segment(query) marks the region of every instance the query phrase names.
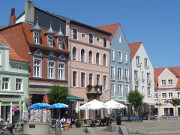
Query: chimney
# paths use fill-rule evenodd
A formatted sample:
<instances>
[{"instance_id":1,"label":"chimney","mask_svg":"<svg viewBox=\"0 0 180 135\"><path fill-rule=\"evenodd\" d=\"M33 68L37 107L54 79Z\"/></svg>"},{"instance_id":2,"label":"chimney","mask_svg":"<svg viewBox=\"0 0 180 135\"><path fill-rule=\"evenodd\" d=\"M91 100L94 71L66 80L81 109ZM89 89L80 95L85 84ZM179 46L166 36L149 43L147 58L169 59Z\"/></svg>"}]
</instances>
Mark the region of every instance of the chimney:
<instances>
[{"instance_id":1,"label":"chimney","mask_svg":"<svg viewBox=\"0 0 180 135\"><path fill-rule=\"evenodd\" d=\"M15 8L12 8L11 10L11 14L9 22L9 26L14 25L16 20L15 12Z\"/></svg>"},{"instance_id":2,"label":"chimney","mask_svg":"<svg viewBox=\"0 0 180 135\"><path fill-rule=\"evenodd\" d=\"M25 22L28 23L35 25L34 24L34 16L35 12L34 3L30 1L26 0L25 1Z\"/></svg>"}]
</instances>

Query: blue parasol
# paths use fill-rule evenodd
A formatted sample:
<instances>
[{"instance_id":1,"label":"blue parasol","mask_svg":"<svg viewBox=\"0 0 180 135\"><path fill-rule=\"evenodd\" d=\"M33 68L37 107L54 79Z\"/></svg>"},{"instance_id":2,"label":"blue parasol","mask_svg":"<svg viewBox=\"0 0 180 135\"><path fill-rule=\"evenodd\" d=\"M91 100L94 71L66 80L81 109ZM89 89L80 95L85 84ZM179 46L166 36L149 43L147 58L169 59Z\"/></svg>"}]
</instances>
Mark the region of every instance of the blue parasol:
<instances>
[{"instance_id":1,"label":"blue parasol","mask_svg":"<svg viewBox=\"0 0 180 135\"><path fill-rule=\"evenodd\" d=\"M68 105L61 103L57 103L52 105L48 108L50 109L63 108L68 108Z\"/></svg>"},{"instance_id":2,"label":"blue parasol","mask_svg":"<svg viewBox=\"0 0 180 135\"><path fill-rule=\"evenodd\" d=\"M49 108L51 106L49 104L43 103L36 103L32 105L27 109L32 110L45 109Z\"/></svg>"}]
</instances>

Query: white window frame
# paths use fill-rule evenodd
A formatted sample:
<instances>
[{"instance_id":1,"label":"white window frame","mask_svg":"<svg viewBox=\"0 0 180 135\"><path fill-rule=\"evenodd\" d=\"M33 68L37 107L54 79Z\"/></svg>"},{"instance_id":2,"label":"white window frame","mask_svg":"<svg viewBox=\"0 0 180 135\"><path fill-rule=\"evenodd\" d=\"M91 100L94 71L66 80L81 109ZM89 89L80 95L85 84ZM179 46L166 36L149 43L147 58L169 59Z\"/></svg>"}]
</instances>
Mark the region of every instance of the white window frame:
<instances>
[{"instance_id":1,"label":"white window frame","mask_svg":"<svg viewBox=\"0 0 180 135\"><path fill-rule=\"evenodd\" d=\"M100 57L101 57L99 52L97 52L96 55L96 65L101 65L100 61ZM99 63L97 63L97 54L99 54L99 60L98 58Z\"/></svg>"},{"instance_id":2,"label":"white window frame","mask_svg":"<svg viewBox=\"0 0 180 135\"><path fill-rule=\"evenodd\" d=\"M128 62L128 56L126 52L125 54L125 64L129 63Z\"/></svg>"},{"instance_id":3,"label":"white window frame","mask_svg":"<svg viewBox=\"0 0 180 135\"><path fill-rule=\"evenodd\" d=\"M16 81L16 86L17 84L17 83L20 84L21 84L21 88L17 90L16 88L16 91L23 91L23 79L21 78L15 78ZM21 83L18 82L17 81L17 79L21 79Z\"/></svg>"},{"instance_id":4,"label":"white window frame","mask_svg":"<svg viewBox=\"0 0 180 135\"><path fill-rule=\"evenodd\" d=\"M81 85L79 85L83 88L85 88L86 87L86 73L84 72L81 72L80 77L80 83ZM81 77L82 73L84 73L85 74L84 81L84 86L82 86L82 78Z\"/></svg>"},{"instance_id":5,"label":"white window frame","mask_svg":"<svg viewBox=\"0 0 180 135\"><path fill-rule=\"evenodd\" d=\"M168 85L173 85L173 80L172 79L168 79ZM171 80L172 83L170 83Z\"/></svg>"},{"instance_id":6,"label":"white window frame","mask_svg":"<svg viewBox=\"0 0 180 135\"><path fill-rule=\"evenodd\" d=\"M103 75L103 86L104 90L107 89L107 77L106 75ZM105 81L105 86L104 84ZM104 79L105 77L106 79Z\"/></svg>"},{"instance_id":7,"label":"white window frame","mask_svg":"<svg viewBox=\"0 0 180 135\"><path fill-rule=\"evenodd\" d=\"M100 85L101 85L101 75L100 74L96 74L96 85ZM98 75L99 77L99 84L98 83Z\"/></svg>"},{"instance_id":8,"label":"white window frame","mask_svg":"<svg viewBox=\"0 0 180 135\"><path fill-rule=\"evenodd\" d=\"M118 76L118 81L123 81L123 68L120 67L117 67L117 76ZM119 70L121 71L119 72ZM121 74L120 74L121 73Z\"/></svg>"},{"instance_id":9,"label":"white window frame","mask_svg":"<svg viewBox=\"0 0 180 135\"><path fill-rule=\"evenodd\" d=\"M147 96L151 96L151 87L148 86L147 89Z\"/></svg>"},{"instance_id":10,"label":"white window frame","mask_svg":"<svg viewBox=\"0 0 180 135\"><path fill-rule=\"evenodd\" d=\"M91 64L93 64L93 54L92 50L89 50L88 57L89 55L88 59L89 57L88 61L89 60L88 62ZM92 52L91 61L90 63L90 52Z\"/></svg>"},{"instance_id":11,"label":"white window frame","mask_svg":"<svg viewBox=\"0 0 180 135\"><path fill-rule=\"evenodd\" d=\"M76 28L72 28L72 37L74 40L78 40L78 29ZM74 30L76 30L77 31L76 36L76 38L74 38Z\"/></svg>"},{"instance_id":12,"label":"white window frame","mask_svg":"<svg viewBox=\"0 0 180 135\"><path fill-rule=\"evenodd\" d=\"M120 34L119 36L118 40L119 38L119 43L122 43L122 38Z\"/></svg>"},{"instance_id":13,"label":"white window frame","mask_svg":"<svg viewBox=\"0 0 180 135\"><path fill-rule=\"evenodd\" d=\"M172 99L173 98L173 94L174 93L170 92L168 94L168 99ZM172 96L169 95L172 94Z\"/></svg>"},{"instance_id":14,"label":"white window frame","mask_svg":"<svg viewBox=\"0 0 180 135\"><path fill-rule=\"evenodd\" d=\"M123 97L123 84L121 83L119 84L118 85L118 95L119 97Z\"/></svg>"},{"instance_id":15,"label":"white window frame","mask_svg":"<svg viewBox=\"0 0 180 135\"><path fill-rule=\"evenodd\" d=\"M129 82L129 69L127 68L125 68L125 78L126 82Z\"/></svg>"},{"instance_id":16,"label":"white window frame","mask_svg":"<svg viewBox=\"0 0 180 135\"><path fill-rule=\"evenodd\" d=\"M33 32L33 39L35 44L40 44L40 32L34 31Z\"/></svg>"},{"instance_id":17,"label":"white window frame","mask_svg":"<svg viewBox=\"0 0 180 135\"><path fill-rule=\"evenodd\" d=\"M88 76L88 84L93 86L94 84L94 74L92 73L89 73ZM89 82L90 78L90 74L92 75L92 84L90 84L90 80Z\"/></svg>"},{"instance_id":18,"label":"white window frame","mask_svg":"<svg viewBox=\"0 0 180 135\"><path fill-rule=\"evenodd\" d=\"M115 83L111 83L111 94L112 92L114 93L110 95L113 97L115 97ZM114 89L112 89L112 84L114 87Z\"/></svg>"},{"instance_id":19,"label":"white window frame","mask_svg":"<svg viewBox=\"0 0 180 135\"><path fill-rule=\"evenodd\" d=\"M41 77L42 76L42 59L41 58L35 58L33 59L33 77ZM37 76L37 69L35 74L35 70L34 71L35 63L34 62L35 62L35 60L37 60L40 61L40 65L39 65L39 76ZM36 74L36 75L35 75Z\"/></svg>"},{"instance_id":20,"label":"white window frame","mask_svg":"<svg viewBox=\"0 0 180 135\"><path fill-rule=\"evenodd\" d=\"M166 86L166 80L164 79L162 80L161 81L161 86Z\"/></svg>"},{"instance_id":21,"label":"white window frame","mask_svg":"<svg viewBox=\"0 0 180 135\"><path fill-rule=\"evenodd\" d=\"M63 38L59 37L58 39L57 37L57 44L59 48L59 49L63 49Z\"/></svg>"},{"instance_id":22,"label":"white window frame","mask_svg":"<svg viewBox=\"0 0 180 135\"><path fill-rule=\"evenodd\" d=\"M116 50L112 49L112 61L115 61L115 51Z\"/></svg>"},{"instance_id":23,"label":"white window frame","mask_svg":"<svg viewBox=\"0 0 180 135\"><path fill-rule=\"evenodd\" d=\"M48 78L51 79L55 79L55 72L56 62L52 60L48 60ZM49 67L49 63L51 62L54 63L53 68L51 67ZM52 69L51 73L52 71L52 76L50 76L51 74L49 69ZM58 66L59 66L59 65L58 64Z\"/></svg>"},{"instance_id":24,"label":"white window frame","mask_svg":"<svg viewBox=\"0 0 180 135\"><path fill-rule=\"evenodd\" d=\"M140 61L140 56L136 56L136 64L138 67L141 66Z\"/></svg>"},{"instance_id":25,"label":"white window frame","mask_svg":"<svg viewBox=\"0 0 180 135\"><path fill-rule=\"evenodd\" d=\"M92 44L94 43L94 34L93 33L89 33L89 44ZM90 41L90 34L92 34L92 43Z\"/></svg>"},{"instance_id":26,"label":"white window frame","mask_svg":"<svg viewBox=\"0 0 180 135\"><path fill-rule=\"evenodd\" d=\"M51 35L47 35L47 42L49 46L49 47L53 47L54 45L53 43L54 39L53 41L53 36Z\"/></svg>"},{"instance_id":27,"label":"white window frame","mask_svg":"<svg viewBox=\"0 0 180 135\"><path fill-rule=\"evenodd\" d=\"M2 90L5 91L9 91L10 89L10 77L2 77ZM5 87L5 83L8 83L7 87L8 85L8 88L7 89L3 89L3 83ZM3 78L7 78L9 80L4 82L3 79Z\"/></svg>"},{"instance_id":28,"label":"white window frame","mask_svg":"<svg viewBox=\"0 0 180 135\"><path fill-rule=\"evenodd\" d=\"M103 54L103 66L107 66L107 55L105 54ZM105 55L105 59L104 61L104 57ZM104 62L105 62L105 63L104 64Z\"/></svg>"},{"instance_id":29,"label":"white window frame","mask_svg":"<svg viewBox=\"0 0 180 135\"><path fill-rule=\"evenodd\" d=\"M65 63L63 62L58 62L58 79L61 80L65 80ZM62 71L62 78L60 78L60 71ZM62 64L63 66L63 68L60 68L59 65Z\"/></svg>"},{"instance_id":30,"label":"white window frame","mask_svg":"<svg viewBox=\"0 0 180 135\"><path fill-rule=\"evenodd\" d=\"M154 95L154 99L158 99L158 92L155 92Z\"/></svg>"},{"instance_id":31,"label":"white window frame","mask_svg":"<svg viewBox=\"0 0 180 135\"><path fill-rule=\"evenodd\" d=\"M125 88L126 96L127 97L129 93L129 85L127 84L125 84Z\"/></svg>"},{"instance_id":32,"label":"white window frame","mask_svg":"<svg viewBox=\"0 0 180 135\"><path fill-rule=\"evenodd\" d=\"M78 86L78 71L73 70L72 72L72 87L79 87ZM76 79L75 77L76 80L75 81L76 85L74 86L73 84L74 80L73 79L74 79L73 72L76 72Z\"/></svg>"},{"instance_id":33,"label":"white window frame","mask_svg":"<svg viewBox=\"0 0 180 135\"><path fill-rule=\"evenodd\" d=\"M161 99L167 99L167 93L161 93ZM163 94L165 94L165 97L163 97Z\"/></svg>"},{"instance_id":34,"label":"white window frame","mask_svg":"<svg viewBox=\"0 0 180 135\"><path fill-rule=\"evenodd\" d=\"M111 66L110 72L111 78L111 80L115 80L115 66ZM112 76L112 71L111 71L113 67L114 71L113 75Z\"/></svg>"},{"instance_id":35,"label":"white window frame","mask_svg":"<svg viewBox=\"0 0 180 135\"><path fill-rule=\"evenodd\" d=\"M86 54L85 53L86 53L85 49L82 48L80 52L80 62L87 62L86 61ZM84 56L83 61L82 60L82 52L81 54L82 50L84 50Z\"/></svg>"},{"instance_id":36,"label":"white window frame","mask_svg":"<svg viewBox=\"0 0 180 135\"><path fill-rule=\"evenodd\" d=\"M118 50L117 53L117 62L122 62L123 60L123 55L122 51Z\"/></svg>"},{"instance_id":37,"label":"white window frame","mask_svg":"<svg viewBox=\"0 0 180 135\"><path fill-rule=\"evenodd\" d=\"M72 60L76 60L75 61L77 60L77 55L78 57L77 52L77 47L74 46L72 49ZM75 48L76 49L75 54L75 58L74 55L73 49Z\"/></svg>"},{"instance_id":38,"label":"white window frame","mask_svg":"<svg viewBox=\"0 0 180 135\"><path fill-rule=\"evenodd\" d=\"M148 66L148 58L144 58L144 66L147 70ZM147 64L147 65L146 66L146 64Z\"/></svg>"},{"instance_id":39,"label":"white window frame","mask_svg":"<svg viewBox=\"0 0 180 135\"><path fill-rule=\"evenodd\" d=\"M177 98L180 98L180 92L177 92Z\"/></svg>"}]
</instances>

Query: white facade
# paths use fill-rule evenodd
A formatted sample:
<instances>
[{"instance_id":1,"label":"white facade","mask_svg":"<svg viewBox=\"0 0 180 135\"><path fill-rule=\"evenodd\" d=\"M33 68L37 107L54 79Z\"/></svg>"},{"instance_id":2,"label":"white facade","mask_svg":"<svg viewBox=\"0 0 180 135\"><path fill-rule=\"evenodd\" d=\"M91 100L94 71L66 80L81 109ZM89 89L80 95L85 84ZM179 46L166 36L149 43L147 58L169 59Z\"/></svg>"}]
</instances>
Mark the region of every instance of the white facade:
<instances>
[{"instance_id":1,"label":"white facade","mask_svg":"<svg viewBox=\"0 0 180 135\"><path fill-rule=\"evenodd\" d=\"M143 102L149 104L149 105L153 105L154 103L154 70L153 66L145 49L143 45L144 44L141 44L135 55L132 60L132 90L138 90L144 97L144 98ZM147 61L147 66L146 63L146 59ZM139 62L138 60L139 57Z\"/></svg>"}]
</instances>

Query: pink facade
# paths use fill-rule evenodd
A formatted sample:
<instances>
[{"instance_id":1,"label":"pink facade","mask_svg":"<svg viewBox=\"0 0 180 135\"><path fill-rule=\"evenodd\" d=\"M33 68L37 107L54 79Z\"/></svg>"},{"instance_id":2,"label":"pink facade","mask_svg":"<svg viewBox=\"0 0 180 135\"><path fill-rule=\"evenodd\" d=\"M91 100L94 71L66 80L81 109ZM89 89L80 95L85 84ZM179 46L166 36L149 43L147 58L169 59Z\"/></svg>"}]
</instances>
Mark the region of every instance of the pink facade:
<instances>
[{"instance_id":1,"label":"pink facade","mask_svg":"<svg viewBox=\"0 0 180 135\"><path fill-rule=\"evenodd\" d=\"M109 66L110 50L110 44L109 35L95 29L91 29L91 28L79 25L78 24L68 23L66 26L66 34L69 38L69 42L68 47L70 52L70 56L68 66L68 77L69 93L84 98L85 100L84 102L80 102L81 105L88 101L93 99L88 99L86 92L87 92L87 85L91 84L93 86L97 85L102 85L102 95L101 95L95 98L105 101L109 100L110 94L110 75L109 70L110 70ZM106 38L106 46L104 46L104 38ZM89 41L90 36L92 36L90 43L92 41L90 44ZM89 36L89 33L93 34Z\"/></svg>"}]
</instances>

